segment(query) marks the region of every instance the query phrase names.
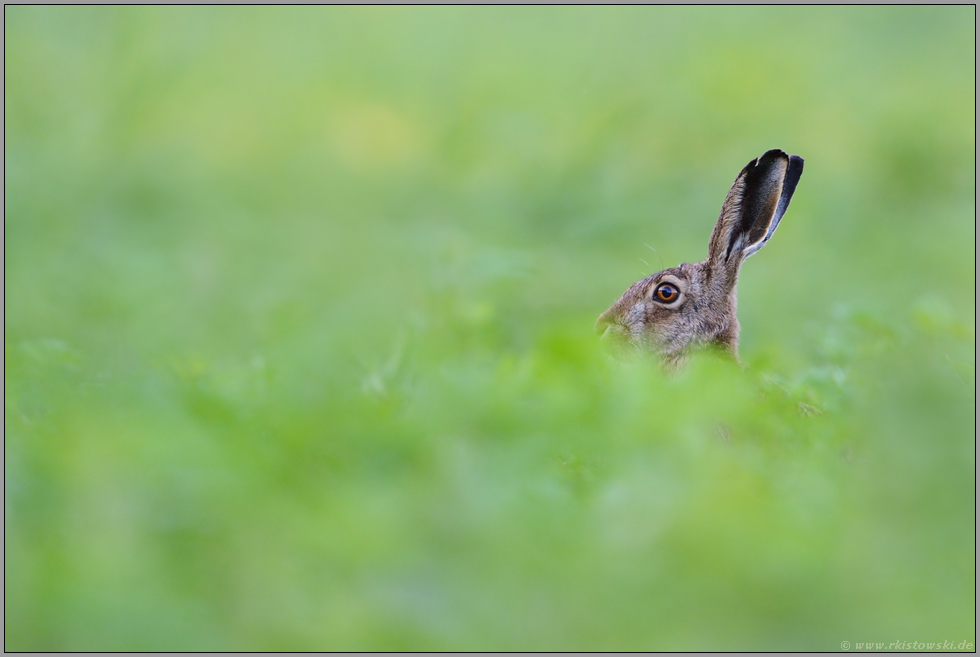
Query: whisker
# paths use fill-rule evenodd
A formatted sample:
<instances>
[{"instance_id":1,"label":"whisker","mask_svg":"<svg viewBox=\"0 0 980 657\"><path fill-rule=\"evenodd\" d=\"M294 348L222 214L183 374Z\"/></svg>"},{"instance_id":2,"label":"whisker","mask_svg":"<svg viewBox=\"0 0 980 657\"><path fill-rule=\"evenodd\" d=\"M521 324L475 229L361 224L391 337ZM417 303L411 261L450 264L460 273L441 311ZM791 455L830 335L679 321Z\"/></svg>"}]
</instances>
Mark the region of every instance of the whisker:
<instances>
[{"instance_id":1,"label":"whisker","mask_svg":"<svg viewBox=\"0 0 980 657\"><path fill-rule=\"evenodd\" d=\"M646 246L650 249L655 253L656 253L659 259L660 259L661 269L663 269L664 265L662 257L656 249L649 245L645 243L644 244Z\"/></svg>"}]
</instances>

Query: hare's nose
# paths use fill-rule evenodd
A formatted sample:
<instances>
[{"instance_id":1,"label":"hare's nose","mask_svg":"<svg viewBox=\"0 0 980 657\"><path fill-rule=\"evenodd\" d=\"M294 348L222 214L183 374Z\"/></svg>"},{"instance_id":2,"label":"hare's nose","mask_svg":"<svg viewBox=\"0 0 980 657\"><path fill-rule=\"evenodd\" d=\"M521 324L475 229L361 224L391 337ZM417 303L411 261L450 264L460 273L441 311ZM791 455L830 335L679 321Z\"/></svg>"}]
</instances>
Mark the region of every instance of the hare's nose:
<instances>
[{"instance_id":1,"label":"hare's nose","mask_svg":"<svg viewBox=\"0 0 980 657\"><path fill-rule=\"evenodd\" d=\"M610 309L599 315L595 325L595 333L600 336L602 336L608 328L616 323Z\"/></svg>"}]
</instances>

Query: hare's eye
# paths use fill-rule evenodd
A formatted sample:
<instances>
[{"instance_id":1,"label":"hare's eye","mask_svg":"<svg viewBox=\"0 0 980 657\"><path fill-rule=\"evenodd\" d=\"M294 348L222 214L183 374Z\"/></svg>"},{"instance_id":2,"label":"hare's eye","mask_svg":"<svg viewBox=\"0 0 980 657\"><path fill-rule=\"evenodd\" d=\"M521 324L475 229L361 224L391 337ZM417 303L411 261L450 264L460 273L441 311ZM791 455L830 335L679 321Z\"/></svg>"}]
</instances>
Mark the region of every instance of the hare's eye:
<instances>
[{"instance_id":1,"label":"hare's eye","mask_svg":"<svg viewBox=\"0 0 980 657\"><path fill-rule=\"evenodd\" d=\"M657 287L654 294L654 298L659 301L665 303L672 303L679 297L680 293L677 287L669 283L663 283Z\"/></svg>"}]
</instances>

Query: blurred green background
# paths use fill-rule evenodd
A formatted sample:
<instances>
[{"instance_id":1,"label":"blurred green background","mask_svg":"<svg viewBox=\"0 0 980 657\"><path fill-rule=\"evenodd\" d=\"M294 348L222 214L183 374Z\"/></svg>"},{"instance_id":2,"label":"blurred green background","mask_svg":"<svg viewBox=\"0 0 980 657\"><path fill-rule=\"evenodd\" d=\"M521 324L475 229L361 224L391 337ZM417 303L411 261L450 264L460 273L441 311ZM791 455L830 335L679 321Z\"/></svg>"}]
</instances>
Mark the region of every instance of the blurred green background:
<instances>
[{"instance_id":1,"label":"blurred green background","mask_svg":"<svg viewBox=\"0 0 980 657\"><path fill-rule=\"evenodd\" d=\"M842 641L975 641L975 7L785 8L135 8L5 7L4 210L5 650L550 650L839 649ZM744 265L739 287L743 369L705 357L665 380L651 362L620 366L601 354L592 323L632 282L662 267L701 260L724 195L741 166L772 147L803 155L807 169L774 240Z\"/></svg>"}]
</instances>

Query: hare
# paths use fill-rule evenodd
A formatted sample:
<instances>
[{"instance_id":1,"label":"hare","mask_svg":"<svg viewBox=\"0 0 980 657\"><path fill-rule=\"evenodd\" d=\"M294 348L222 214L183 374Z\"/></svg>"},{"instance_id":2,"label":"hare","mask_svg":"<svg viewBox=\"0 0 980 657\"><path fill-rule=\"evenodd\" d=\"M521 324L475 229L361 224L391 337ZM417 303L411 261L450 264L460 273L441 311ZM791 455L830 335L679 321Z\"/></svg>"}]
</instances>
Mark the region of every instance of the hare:
<instances>
[{"instance_id":1,"label":"hare","mask_svg":"<svg viewBox=\"0 0 980 657\"><path fill-rule=\"evenodd\" d=\"M736 314L736 283L741 262L760 249L771 238L787 208L803 171L804 159L776 149L767 152L744 167L737 177L725 200L709 241L707 260L693 264L683 264L651 275L631 285L618 301L600 315L596 323L596 330L604 342L626 346L641 351L651 351L660 356L665 370L675 370L695 348L715 345L738 361L737 349L739 326Z\"/></svg>"}]
</instances>

